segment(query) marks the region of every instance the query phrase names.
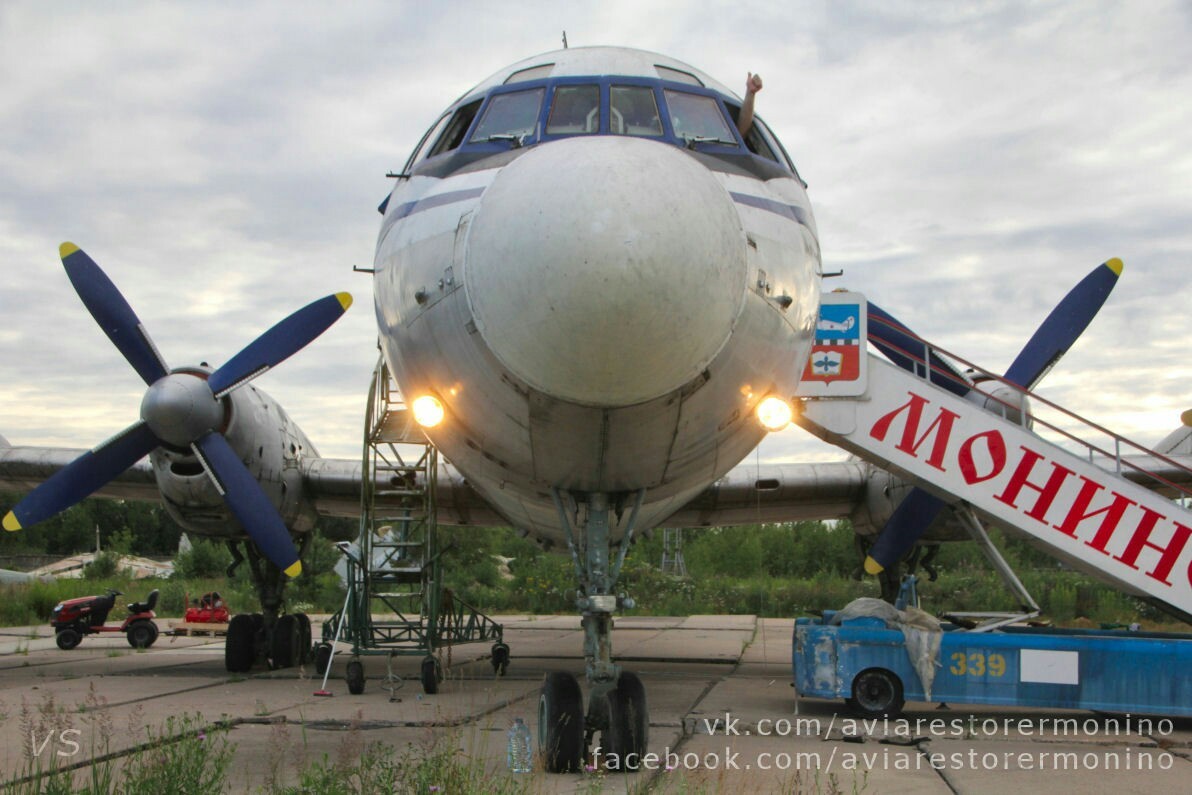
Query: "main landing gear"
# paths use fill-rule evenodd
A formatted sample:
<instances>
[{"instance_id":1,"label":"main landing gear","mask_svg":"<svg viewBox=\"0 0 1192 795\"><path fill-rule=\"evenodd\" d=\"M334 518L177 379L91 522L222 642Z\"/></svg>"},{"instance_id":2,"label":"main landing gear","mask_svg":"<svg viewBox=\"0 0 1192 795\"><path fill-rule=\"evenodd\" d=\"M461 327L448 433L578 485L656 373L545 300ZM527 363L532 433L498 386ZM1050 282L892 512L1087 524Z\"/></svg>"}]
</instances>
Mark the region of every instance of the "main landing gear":
<instances>
[{"instance_id":1,"label":"main landing gear","mask_svg":"<svg viewBox=\"0 0 1192 795\"><path fill-rule=\"evenodd\" d=\"M555 502L576 568L578 583L577 606L582 613L586 674L590 689L588 707L584 710L582 692L575 676L561 671L546 676L539 698L539 742L548 772L576 772L583 768L590 748L594 762L611 770L630 770L638 768L647 749L649 722L645 690L638 676L613 663L611 637L613 611L621 607L634 607L633 600L614 591L632 535L644 492L637 492L615 562L612 555L610 522L621 517L624 504L614 504L607 494L565 495L555 490ZM593 741L598 733L601 737L594 747Z\"/></svg>"},{"instance_id":2,"label":"main landing gear","mask_svg":"<svg viewBox=\"0 0 1192 795\"><path fill-rule=\"evenodd\" d=\"M310 618L304 613L282 613L284 588L286 578L283 572L266 559L262 557L251 542L245 542L250 572L262 606L262 613L234 615L230 620L225 645L225 667L228 672L239 673L247 672L257 663L265 664L271 669L286 668L304 664L309 661L312 651L312 633ZM227 542L234 559L228 571L228 577L245 559L234 542ZM303 540L301 552L305 552L308 535Z\"/></svg>"}]
</instances>

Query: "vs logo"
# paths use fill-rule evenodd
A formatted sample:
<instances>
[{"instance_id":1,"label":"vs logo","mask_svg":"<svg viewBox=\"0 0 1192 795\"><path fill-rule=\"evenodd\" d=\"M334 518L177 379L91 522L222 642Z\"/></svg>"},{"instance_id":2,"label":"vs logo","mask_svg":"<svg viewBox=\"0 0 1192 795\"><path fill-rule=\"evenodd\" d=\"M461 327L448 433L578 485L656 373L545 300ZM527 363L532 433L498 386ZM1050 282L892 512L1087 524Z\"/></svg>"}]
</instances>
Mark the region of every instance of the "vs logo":
<instances>
[{"instance_id":1,"label":"vs logo","mask_svg":"<svg viewBox=\"0 0 1192 795\"><path fill-rule=\"evenodd\" d=\"M39 757L49 749L61 757L71 757L77 755L82 748L78 741L82 733L80 729L66 729L56 732L51 729L46 732L45 738L39 741L36 730L30 730L30 747L34 757Z\"/></svg>"}]
</instances>

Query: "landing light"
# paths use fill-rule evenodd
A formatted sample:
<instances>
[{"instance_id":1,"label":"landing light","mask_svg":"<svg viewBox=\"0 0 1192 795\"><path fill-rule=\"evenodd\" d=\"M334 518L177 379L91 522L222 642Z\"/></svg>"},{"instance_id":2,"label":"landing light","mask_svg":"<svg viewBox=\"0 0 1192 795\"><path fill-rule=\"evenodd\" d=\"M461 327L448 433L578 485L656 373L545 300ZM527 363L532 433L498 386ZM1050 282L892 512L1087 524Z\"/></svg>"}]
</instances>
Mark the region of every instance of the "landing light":
<instances>
[{"instance_id":1,"label":"landing light","mask_svg":"<svg viewBox=\"0 0 1192 795\"><path fill-rule=\"evenodd\" d=\"M767 430L772 432L782 430L790 424L793 414L790 404L777 396L770 396L763 399L757 406L756 413L758 420Z\"/></svg>"},{"instance_id":2,"label":"landing light","mask_svg":"<svg viewBox=\"0 0 1192 795\"><path fill-rule=\"evenodd\" d=\"M444 417L444 410L440 401L432 395L424 395L414 400L411 406L415 420L420 426L428 428L437 426Z\"/></svg>"}]
</instances>

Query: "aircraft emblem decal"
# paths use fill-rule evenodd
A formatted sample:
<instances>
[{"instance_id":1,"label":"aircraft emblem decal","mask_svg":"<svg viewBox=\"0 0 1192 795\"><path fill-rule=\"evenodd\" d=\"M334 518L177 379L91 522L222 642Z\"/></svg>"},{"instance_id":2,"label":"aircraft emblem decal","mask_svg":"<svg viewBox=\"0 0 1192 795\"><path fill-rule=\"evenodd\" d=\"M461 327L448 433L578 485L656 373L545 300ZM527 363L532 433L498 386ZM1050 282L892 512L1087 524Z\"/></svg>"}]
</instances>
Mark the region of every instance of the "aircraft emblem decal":
<instances>
[{"instance_id":1,"label":"aircraft emblem decal","mask_svg":"<svg viewBox=\"0 0 1192 795\"><path fill-rule=\"evenodd\" d=\"M801 396L853 396L864 392L866 382L865 351L866 327L866 309L863 296L854 293L834 292L823 294L816 326L814 344L797 393Z\"/></svg>"}]
</instances>

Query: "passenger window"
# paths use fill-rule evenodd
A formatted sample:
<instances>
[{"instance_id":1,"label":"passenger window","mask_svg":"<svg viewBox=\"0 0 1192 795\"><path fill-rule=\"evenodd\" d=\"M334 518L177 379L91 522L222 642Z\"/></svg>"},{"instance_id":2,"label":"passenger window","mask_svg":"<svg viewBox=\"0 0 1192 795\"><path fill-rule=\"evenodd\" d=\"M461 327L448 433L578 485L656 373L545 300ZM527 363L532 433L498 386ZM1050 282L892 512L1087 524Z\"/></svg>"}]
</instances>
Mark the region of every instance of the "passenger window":
<instances>
[{"instance_id":1,"label":"passenger window","mask_svg":"<svg viewBox=\"0 0 1192 795\"><path fill-rule=\"evenodd\" d=\"M674 132L677 137L693 141L716 142L736 145L736 140L728 127L717 101L710 97L669 90L665 90L665 96Z\"/></svg>"},{"instance_id":2,"label":"passenger window","mask_svg":"<svg viewBox=\"0 0 1192 795\"><path fill-rule=\"evenodd\" d=\"M555 90L546 132L550 134L586 134L598 132L600 121L600 104L599 87L595 85L580 85L578 86L559 86Z\"/></svg>"},{"instance_id":3,"label":"passenger window","mask_svg":"<svg viewBox=\"0 0 1192 795\"><path fill-rule=\"evenodd\" d=\"M519 141L524 137L532 135L535 131L544 91L541 87L536 89L495 95L491 99L487 109L470 141L474 143L507 137Z\"/></svg>"},{"instance_id":4,"label":"passenger window","mask_svg":"<svg viewBox=\"0 0 1192 795\"><path fill-rule=\"evenodd\" d=\"M446 129L430 151L427 157L432 157L445 152L453 150L461 145L468 129L471 125L482 101L478 100L460 108L452 117Z\"/></svg>"},{"instance_id":5,"label":"passenger window","mask_svg":"<svg viewBox=\"0 0 1192 795\"><path fill-rule=\"evenodd\" d=\"M612 86L610 90L610 128L612 133L645 136L662 136L663 130L653 90L649 87L633 86Z\"/></svg>"}]
</instances>

